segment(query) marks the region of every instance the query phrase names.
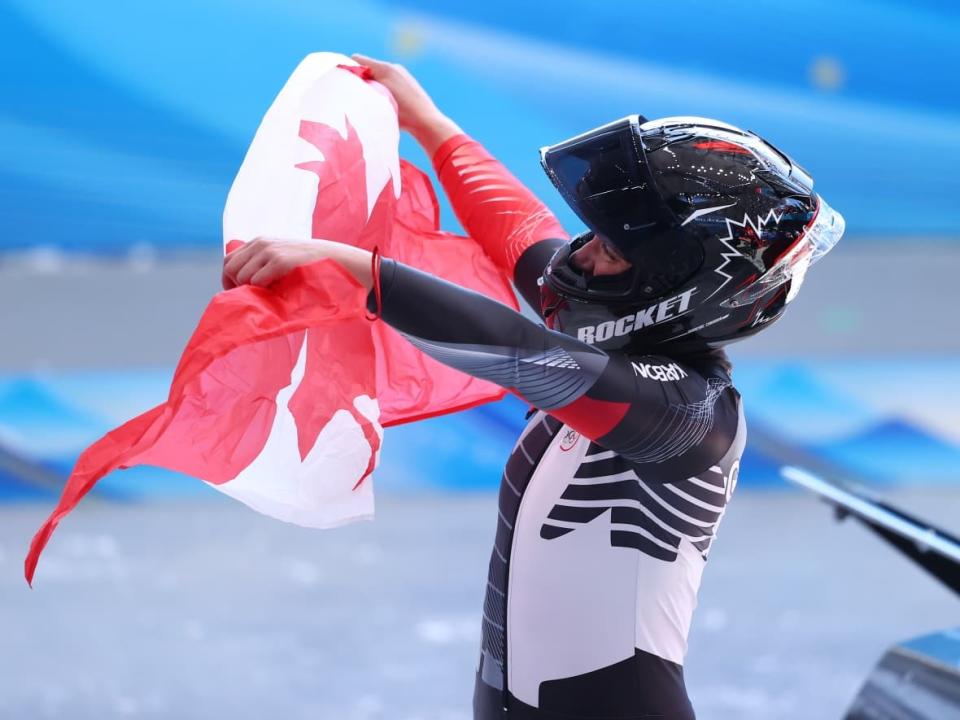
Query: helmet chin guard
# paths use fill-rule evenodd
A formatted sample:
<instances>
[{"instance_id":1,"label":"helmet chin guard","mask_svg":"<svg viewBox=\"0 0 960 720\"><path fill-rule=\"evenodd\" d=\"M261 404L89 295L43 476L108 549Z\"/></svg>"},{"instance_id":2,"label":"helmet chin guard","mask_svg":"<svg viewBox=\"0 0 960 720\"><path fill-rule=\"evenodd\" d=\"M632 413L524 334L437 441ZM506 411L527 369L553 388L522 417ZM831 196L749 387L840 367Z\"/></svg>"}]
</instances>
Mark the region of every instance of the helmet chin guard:
<instances>
[{"instance_id":1,"label":"helmet chin guard","mask_svg":"<svg viewBox=\"0 0 960 720\"><path fill-rule=\"evenodd\" d=\"M545 269L541 282L541 311L550 326L604 349L648 351L661 347L679 351L717 347L755 333L778 318L796 294L807 268L838 241L843 231L843 219L813 192L809 174L759 136L712 119L681 117L648 122L639 116L630 116L541 150L542 165L562 196L589 229L558 250ZM597 233L612 244L633 266L626 272L611 276L586 276L570 262L571 255Z\"/></svg>"}]
</instances>

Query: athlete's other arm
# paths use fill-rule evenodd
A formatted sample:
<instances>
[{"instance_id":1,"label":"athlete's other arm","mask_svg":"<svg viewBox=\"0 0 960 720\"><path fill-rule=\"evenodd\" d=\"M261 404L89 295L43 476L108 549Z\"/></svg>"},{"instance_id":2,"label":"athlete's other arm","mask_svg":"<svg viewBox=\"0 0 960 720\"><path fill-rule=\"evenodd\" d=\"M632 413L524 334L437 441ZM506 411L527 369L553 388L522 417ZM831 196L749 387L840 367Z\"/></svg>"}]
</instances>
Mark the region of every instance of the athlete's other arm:
<instances>
[{"instance_id":1,"label":"athlete's other arm","mask_svg":"<svg viewBox=\"0 0 960 720\"><path fill-rule=\"evenodd\" d=\"M738 427L739 405L728 379L705 375L689 364L666 356L608 353L565 334L556 332L489 298L392 260L383 260L380 272L380 316L424 353L449 366L500 385L594 441L638 464L656 463L662 472L650 476L675 477L672 473L693 475L710 467L730 447L730 430ZM618 263L595 250L591 261L595 270ZM376 310L376 293L371 293L367 308Z\"/></svg>"},{"instance_id":2,"label":"athlete's other arm","mask_svg":"<svg viewBox=\"0 0 960 720\"><path fill-rule=\"evenodd\" d=\"M436 172L458 218L470 237L476 241L504 274L513 280L519 291L535 310L539 310L537 279L550 256L568 237L550 210L479 143L467 136L455 122L441 112L427 93L404 67L355 54L354 59L372 70L373 78L388 88L397 102L399 125L415 138L432 160Z\"/></svg>"}]
</instances>

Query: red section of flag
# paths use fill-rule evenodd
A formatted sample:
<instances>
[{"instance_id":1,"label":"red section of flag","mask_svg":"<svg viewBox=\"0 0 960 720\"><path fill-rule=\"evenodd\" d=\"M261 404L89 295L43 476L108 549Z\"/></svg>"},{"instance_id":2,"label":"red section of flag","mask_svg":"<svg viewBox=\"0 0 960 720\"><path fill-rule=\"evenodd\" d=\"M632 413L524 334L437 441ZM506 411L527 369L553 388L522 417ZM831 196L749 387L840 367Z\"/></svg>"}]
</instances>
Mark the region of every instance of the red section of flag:
<instances>
[{"instance_id":1,"label":"red section of flag","mask_svg":"<svg viewBox=\"0 0 960 720\"><path fill-rule=\"evenodd\" d=\"M380 439L373 426L353 405L352 400L362 395L375 396L375 387L369 383L375 376L375 358L369 328L358 325L354 328L343 327L348 332L326 333L310 332L307 337L306 367L303 378L287 405L296 420L298 435L298 447L301 459L305 459L315 444L320 433L338 410L347 410L359 424L371 449L370 460L364 473L357 481L358 485L372 473L375 455L380 446Z\"/></svg>"},{"instance_id":2,"label":"red section of flag","mask_svg":"<svg viewBox=\"0 0 960 720\"><path fill-rule=\"evenodd\" d=\"M373 72L369 67L361 65L355 65L341 64L336 67L356 75L367 82L373 79Z\"/></svg>"},{"instance_id":3,"label":"red section of flag","mask_svg":"<svg viewBox=\"0 0 960 720\"><path fill-rule=\"evenodd\" d=\"M25 576L31 584L39 555L59 522L103 476L116 469L141 464L161 466L198 477L215 484L231 481L261 451L272 426L278 391L290 383L290 375L307 330L322 344L334 347L347 338L368 356L373 355L368 323L363 316L364 289L338 264L327 260L294 270L269 290L245 285L215 296L204 313L176 369L167 401L112 431L81 454L55 510L34 537L25 564ZM349 388L363 388L371 397L376 393L372 375L352 357L334 355L332 371L350 380ZM330 413L352 404L352 397L339 390L317 398L315 414Z\"/></svg>"},{"instance_id":4,"label":"red section of flag","mask_svg":"<svg viewBox=\"0 0 960 720\"><path fill-rule=\"evenodd\" d=\"M393 223L389 240L380 246L384 255L445 278L459 285L485 294L515 309L518 305L507 278L499 272L479 245L467 238L437 229L439 210L427 176L411 164L401 161L401 172L404 191L397 205L397 222ZM383 321L374 324L374 340L377 347L378 374L378 400L380 404L382 424L386 427L468 408L503 397L506 391L492 383L472 377L444 365L422 353ZM425 308L425 312L443 312L438 308ZM380 377L388 379L385 383L379 382Z\"/></svg>"},{"instance_id":5,"label":"red section of flag","mask_svg":"<svg viewBox=\"0 0 960 720\"><path fill-rule=\"evenodd\" d=\"M318 176L318 188L312 223L313 237L355 245L361 233L367 224L367 204L366 167L363 157L363 148L354 128L347 119L346 125L347 137L342 139L337 129L316 122L304 121L300 123L300 137L309 142L323 153L325 160L306 162L295 166L313 172ZM375 229L382 232L383 227L379 226Z\"/></svg>"}]
</instances>

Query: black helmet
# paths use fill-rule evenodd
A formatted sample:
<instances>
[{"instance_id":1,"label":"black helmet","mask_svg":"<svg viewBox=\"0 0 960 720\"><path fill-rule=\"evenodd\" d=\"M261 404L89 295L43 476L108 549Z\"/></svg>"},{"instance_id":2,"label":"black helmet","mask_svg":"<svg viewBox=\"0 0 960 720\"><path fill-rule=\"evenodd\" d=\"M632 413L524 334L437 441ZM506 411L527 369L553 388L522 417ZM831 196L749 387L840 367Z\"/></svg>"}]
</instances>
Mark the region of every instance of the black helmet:
<instances>
[{"instance_id":1,"label":"black helmet","mask_svg":"<svg viewBox=\"0 0 960 720\"><path fill-rule=\"evenodd\" d=\"M668 345L672 351L703 350L747 337L776 321L797 292L808 267L834 246L844 231L844 219L812 191L813 179L787 156L756 135L718 121L695 117L673 117L652 121L632 115L540 151L543 167L566 201L590 229L560 249L549 262L541 279L541 307L548 326L607 350L646 351ZM570 263L571 255L596 234L614 246L633 266L620 275L589 277Z\"/></svg>"}]
</instances>

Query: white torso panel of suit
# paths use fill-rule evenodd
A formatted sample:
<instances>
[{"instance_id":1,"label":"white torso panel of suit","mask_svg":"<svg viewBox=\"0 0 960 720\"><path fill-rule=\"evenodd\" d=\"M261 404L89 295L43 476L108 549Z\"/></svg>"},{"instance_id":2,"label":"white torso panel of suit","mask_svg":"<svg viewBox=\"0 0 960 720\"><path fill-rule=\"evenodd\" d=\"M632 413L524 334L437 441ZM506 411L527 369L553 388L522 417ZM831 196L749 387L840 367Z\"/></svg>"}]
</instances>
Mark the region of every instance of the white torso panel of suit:
<instances>
[{"instance_id":1,"label":"white torso panel of suit","mask_svg":"<svg viewBox=\"0 0 960 720\"><path fill-rule=\"evenodd\" d=\"M681 666L683 662L690 624L707 555L736 480L745 437L742 415L735 441L724 458L697 477L678 477L675 482L646 482L630 463L541 412L534 414L513 450L502 480L496 546L492 554L483 622L483 645L480 673L484 683L502 690L504 668L510 695L533 707L539 707L541 684L585 675L630 659L637 649Z\"/></svg>"}]
</instances>

